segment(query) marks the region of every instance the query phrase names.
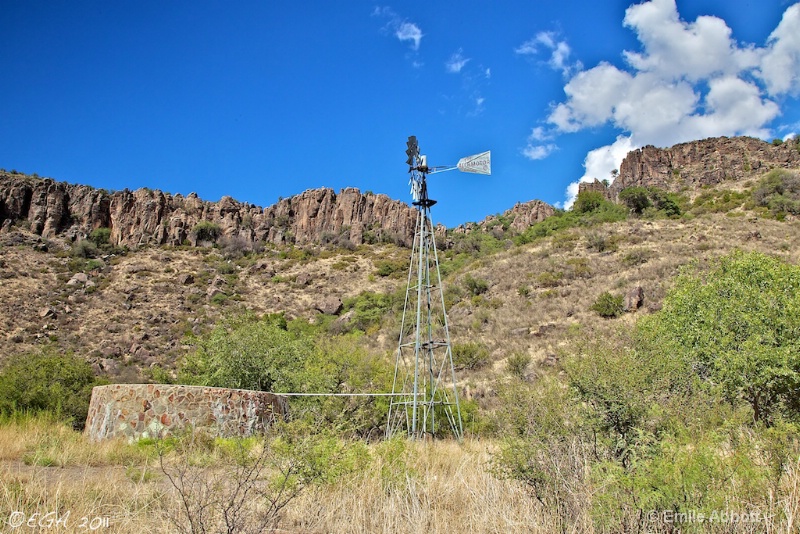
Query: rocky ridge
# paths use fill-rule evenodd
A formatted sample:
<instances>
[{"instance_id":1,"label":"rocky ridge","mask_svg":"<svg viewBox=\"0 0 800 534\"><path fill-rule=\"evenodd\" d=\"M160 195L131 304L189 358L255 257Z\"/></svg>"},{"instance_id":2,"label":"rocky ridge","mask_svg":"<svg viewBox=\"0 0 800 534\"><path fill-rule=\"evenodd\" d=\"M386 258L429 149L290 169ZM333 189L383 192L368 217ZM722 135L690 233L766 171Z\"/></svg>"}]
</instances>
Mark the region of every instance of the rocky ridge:
<instances>
[{"instance_id":1,"label":"rocky ridge","mask_svg":"<svg viewBox=\"0 0 800 534\"><path fill-rule=\"evenodd\" d=\"M609 187L609 197L615 199L624 188L635 186L649 187L653 186L675 192L688 188L716 185L728 180L733 181L764 173L773 168L800 168L800 140L792 140L776 145L751 137L720 137L681 143L669 148L660 148L650 145L630 152L620 165L619 175Z\"/></svg>"},{"instance_id":2,"label":"rocky ridge","mask_svg":"<svg viewBox=\"0 0 800 534\"><path fill-rule=\"evenodd\" d=\"M248 243L299 244L344 238L356 245L371 241L392 240L409 246L413 236L417 213L412 207L383 195L362 194L355 188L345 188L337 194L329 188L306 191L265 208L240 202L226 196L217 202L202 201L194 192L185 197L148 189L126 190L112 192L4 171L0 175L0 226L7 227L18 221L26 221L32 232L45 238L61 235L74 240L85 237L96 228L110 228L110 244L134 248L143 245L198 245L209 236L197 231L198 224L205 222L215 225L215 237L240 239Z\"/></svg>"},{"instance_id":3,"label":"rocky ridge","mask_svg":"<svg viewBox=\"0 0 800 534\"><path fill-rule=\"evenodd\" d=\"M390 241L403 246L411 246L417 220L417 209L381 194L363 193L354 188L346 188L337 193L328 188L308 190L266 208L240 202L226 196L217 202L203 201L194 193L185 196L147 189L125 190L113 192L0 170L0 229L7 229L19 221L25 221L29 230L44 238L65 237L73 241L85 238L96 228L109 228L111 245L135 248L144 245L205 245L217 239L238 239L248 247L260 242L278 245L341 242L357 245ZM513 219L513 229L520 231L554 213L554 207L538 200L518 204L504 214ZM480 223L469 223L458 228L459 233L484 228L497 217L491 216ZM214 225L214 240L197 229L204 224ZM443 237L447 229L440 224L436 229L437 237Z\"/></svg>"}]
</instances>

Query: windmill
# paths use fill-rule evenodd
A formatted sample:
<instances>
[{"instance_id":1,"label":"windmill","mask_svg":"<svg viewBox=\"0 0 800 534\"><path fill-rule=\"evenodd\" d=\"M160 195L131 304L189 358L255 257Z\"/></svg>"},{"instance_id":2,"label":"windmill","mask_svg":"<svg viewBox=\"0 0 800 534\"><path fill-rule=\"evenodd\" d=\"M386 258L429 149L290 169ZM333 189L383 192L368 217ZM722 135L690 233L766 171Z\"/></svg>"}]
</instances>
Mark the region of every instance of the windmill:
<instances>
[{"instance_id":1,"label":"windmill","mask_svg":"<svg viewBox=\"0 0 800 534\"><path fill-rule=\"evenodd\" d=\"M418 214L413 244L397 351L392 393L386 430L387 438L404 431L414 439L439 436L448 429L458 440L464 435L448 324L434 231L429 209L437 202L428 197L426 175L457 169L463 172L490 174L490 151L461 159L456 166L428 167L427 156L421 155L416 137L410 136L407 142L407 162L409 166L411 193Z\"/></svg>"}]
</instances>

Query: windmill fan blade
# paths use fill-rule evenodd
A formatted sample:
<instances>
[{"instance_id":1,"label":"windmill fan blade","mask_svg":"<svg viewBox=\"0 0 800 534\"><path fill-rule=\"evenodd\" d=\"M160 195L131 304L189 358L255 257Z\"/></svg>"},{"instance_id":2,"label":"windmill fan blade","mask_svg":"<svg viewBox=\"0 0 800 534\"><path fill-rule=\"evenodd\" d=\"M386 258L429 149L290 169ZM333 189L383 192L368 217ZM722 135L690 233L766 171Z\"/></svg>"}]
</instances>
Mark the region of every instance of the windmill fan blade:
<instances>
[{"instance_id":1,"label":"windmill fan blade","mask_svg":"<svg viewBox=\"0 0 800 534\"><path fill-rule=\"evenodd\" d=\"M459 160L457 167L460 171L465 172L487 175L491 175L491 151L487 151L479 154L466 157Z\"/></svg>"}]
</instances>

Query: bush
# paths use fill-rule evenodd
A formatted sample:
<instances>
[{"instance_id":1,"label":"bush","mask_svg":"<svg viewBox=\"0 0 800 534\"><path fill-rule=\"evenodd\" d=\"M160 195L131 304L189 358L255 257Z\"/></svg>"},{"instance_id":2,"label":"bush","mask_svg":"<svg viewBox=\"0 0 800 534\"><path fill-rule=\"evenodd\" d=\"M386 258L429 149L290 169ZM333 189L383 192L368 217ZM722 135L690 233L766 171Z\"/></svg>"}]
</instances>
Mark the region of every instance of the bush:
<instances>
[{"instance_id":1,"label":"bush","mask_svg":"<svg viewBox=\"0 0 800 534\"><path fill-rule=\"evenodd\" d=\"M196 237L198 241L215 241L221 234L221 227L217 224L205 220L197 223L193 229L192 232Z\"/></svg>"},{"instance_id":2,"label":"bush","mask_svg":"<svg viewBox=\"0 0 800 534\"><path fill-rule=\"evenodd\" d=\"M91 366L83 360L71 354L59 354L54 349L46 348L38 352L11 357L0 372L0 414L9 415L18 412L49 413L71 421L76 430L83 428L87 416L92 387L104 383L96 379Z\"/></svg>"},{"instance_id":3,"label":"bush","mask_svg":"<svg viewBox=\"0 0 800 534\"><path fill-rule=\"evenodd\" d=\"M391 294L378 293L366 291L355 297L344 299L343 304L344 310L353 312L350 325L364 333L372 327L380 324L384 317L393 307L394 300Z\"/></svg>"},{"instance_id":4,"label":"bush","mask_svg":"<svg viewBox=\"0 0 800 534\"><path fill-rule=\"evenodd\" d=\"M605 203L609 202L604 195L596 191L582 191L577 196L572 208L573 211L580 214L588 213L599 210Z\"/></svg>"},{"instance_id":5,"label":"bush","mask_svg":"<svg viewBox=\"0 0 800 534\"><path fill-rule=\"evenodd\" d=\"M95 243L91 241L87 240L80 240L75 242L72 246L72 250L71 252L74 257L87 259L96 257L98 253L98 249Z\"/></svg>"},{"instance_id":6,"label":"bush","mask_svg":"<svg viewBox=\"0 0 800 534\"><path fill-rule=\"evenodd\" d=\"M609 235L599 231L591 231L586 236L586 245L587 249L600 253L601 252L615 252L618 248L616 236Z\"/></svg>"},{"instance_id":7,"label":"bush","mask_svg":"<svg viewBox=\"0 0 800 534\"><path fill-rule=\"evenodd\" d=\"M488 283L486 280L475 278L468 274L464 277L464 285L467 292L475 296L480 295L488 291Z\"/></svg>"},{"instance_id":8,"label":"bush","mask_svg":"<svg viewBox=\"0 0 800 534\"><path fill-rule=\"evenodd\" d=\"M616 296L606 291L600 295L590 309L605 318L614 318L620 316L623 311L623 296Z\"/></svg>"},{"instance_id":9,"label":"bush","mask_svg":"<svg viewBox=\"0 0 800 534\"><path fill-rule=\"evenodd\" d=\"M102 227L96 229L91 232L89 236L89 240L99 247L106 245L108 245L110 241L111 229L106 227Z\"/></svg>"},{"instance_id":10,"label":"bush","mask_svg":"<svg viewBox=\"0 0 800 534\"><path fill-rule=\"evenodd\" d=\"M406 260L384 260L376 263L376 275L383 277L392 277L399 276L407 271L410 263Z\"/></svg>"},{"instance_id":11,"label":"bush","mask_svg":"<svg viewBox=\"0 0 800 534\"><path fill-rule=\"evenodd\" d=\"M484 345L477 343L471 342L462 344L453 344L452 349L453 363L455 368L460 370L469 369L475 369L483 367L489 363L489 350Z\"/></svg>"},{"instance_id":12,"label":"bush","mask_svg":"<svg viewBox=\"0 0 800 534\"><path fill-rule=\"evenodd\" d=\"M757 205L767 207L776 215L784 213L800 214L800 173L790 171L782 169L775 169L767 174L760 182L758 186L753 192L753 199Z\"/></svg>"},{"instance_id":13,"label":"bush","mask_svg":"<svg viewBox=\"0 0 800 534\"><path fill-rule=\"evenodd\" d=\"M180 380L184 383L227 388L280 392L299 391L298 370L303 362L312 353L313 345L309 339L295 337L270 316L260 319L252 313L226 319L208 335L195 341L196 349L185 360L180 370Z\"/></svg>"},{"instance_id":14,"label":"bush","mask_svg":"<svg viewBox=\"0 0 800 534\"><path fill-rule=\"evenodd\" d=\"M513 376L520 379L523 379L527 378L527 369L531 361L531 357L529 354L517 352L509 356L506 363L507 372Z\"/></svg>"},{"instance_id":15,"label":"bush","mask_svg":"<svg viewBox=\"0 0 800 534\"><path fill-rule=\"evenodd\" d=\"M650 195L648 190L643 187L628 187L619 192L619 200L625 204L633 213L640 214L647 208L651 206Z\"/></svg>"}]
</instances>

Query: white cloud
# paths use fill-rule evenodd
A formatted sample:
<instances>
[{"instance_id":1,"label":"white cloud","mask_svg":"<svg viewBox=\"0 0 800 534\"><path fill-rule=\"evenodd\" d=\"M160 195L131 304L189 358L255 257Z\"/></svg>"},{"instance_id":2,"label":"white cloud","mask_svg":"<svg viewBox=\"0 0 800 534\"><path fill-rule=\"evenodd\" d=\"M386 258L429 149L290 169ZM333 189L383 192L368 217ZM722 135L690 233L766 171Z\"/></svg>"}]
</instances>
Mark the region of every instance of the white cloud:
<instances>
[{"instance_id":1,"label":"white cloud","mask_svg":"<svg viewBox=\"0 0 800 534\"><path fill-rule=\"evenodd\" d=\"M562 40L557 40L557 35L553 32L541 32L515 49L515 53L520 55L533 56L538 54L543 47L551 53L548 63L550 67L556 70L561 71L564 76L568 76L573 72L582 69L582 65L580 62L570 63L569 60L571 54L571 50L567 42Z\"/></svg>"},{"instance_id":2,"label":"white cloud","mask_svg":"<svg viewBox=\"0 0 800 534\"><path fill-rule=\"evenodd\" d=\"M375 7L372 12L372 16L389 19L383 31L391 31L400 42L411 41L411 48L416 52L419 48L424 34L417 24L404 20L393 10L389 7Z\"/></svg>"},{"instance_id":3,"label":"white cloud","mask_svg":"<svg viewBox=\"0 0 800 534\"><path fill-rule=\"evenodd\" d=\"M423 34L420 28L416 24L408 22L402 22L397 29L395 33L396 37L401 41L412 41L412 48L418 51Z\"/></svg>"},{"instance_id":4,"label":"white cloud","mask_svg":"<svg viewBox=\"0 0 800 534\"><path fill-rule=\"evenodd\" d=\"M760 76L764 81L770 94L775 95L786 93L796 95L800 93L800 2L790 7L785 11L781 21L777 27L770 35L760 68Z\"/></svg>"},{"instance_id":5,"label":"white cloud","mask_svg":"<svg viewBox=\"0 0 800 534\"><path fill-rule=\"evenodd\" d=\"M628 7L623 23L635 32L644 49L643 53L626 51L622 54L636 70L653 72L665 78L684 78L694 82L714 75L734 73L757 65L759 55L752 47L740 48L731 37L731 31L723 19L711 16L700 16L693 24L680 20L674 0L653 0L648 2Z\"/></svg>"},{"instance_id":6,"label":"white cloud","mask_svg":"<svg viewBox=\"0 0 800 534\"><path fill-rule=\"evenodd\" d=\"M635 33L641 45L641 50L622 52L628 68L619 68L605 61L585 71L577 62L570 67L570 46L551 32L541 32L515 50L518 55L534 55L544 48L552 53L548 64L566 73L568 80L564 87L565 99L552 105L546 120L549 129L535 129L522 152L530 159L545 157L555 149L537 137L576 132L609 124L623 133L613 144L588 152L585 162L586 173L579 181L606 178L611 169L616 168L630 149L649 144L667 146L695 139L726 135L749 135L765 138L770 136L769 124L781 115L777 95L800 94L800 2L789 7L763 47L738 43L724 20L713 16L702 16L691 22L681 20L674 0L650 0L628 7L622 24ZM577 181L568 188L565 206L570 207L577 191Z\"/></svg>"},{"instance_id":7,"label":"white cloud","mask_svg":"<svg viewBox=\"0 0 800 534\"><path fill-rule=\"evenodd\" d=\"M464 58L462 49L460 49L451 55L451 56L445 64L446 72L453 73L459 73L470 60L470 58Z\"/></svg>"},{"instance_id":8,"label":"white cloud","mask_svg":"<svg viewBox=\"0 0 800 534\"><path fill-rule=\"evenodd\" d=\"M538 145L529 143L528 145L521 150L522 154L527 158L531 160L537 160L544 159L557 149L557 145L551 143L551 144Z\"/></svg>"},{"instance_id":9,"label":"white cloud","mask_svg":"<svg viewBox=\"0 0 800 534\"><path fill-rule=\"evenodd\" d=\"M607 63L602 63L592 69L580 72L569 81L564 89L568 99L566 103L558 104L548 118L548 122L565 132L574 132L586 127L602 124L612 117L616 105L620 103L632 80L630 75Z\"/></svg>"},{"instance_id":10,"label":"white cloud","mask_svg":"<svg viewBox=\"0 0 800 534\"><path fill-rule=\"evenodd\" d=\"M531 160L539 160L545 158L558 148L556 144L552 143L553 136L550 130L543 127L534 127L528 137L526 146L520 150L523 156Z\"/></svg>"},{"instance_id":11,"label":"white cloud","mask_svg":"<svg viewBox=\"0 0 800 534\"><path fill-rule=\"evenodd\" d=\"M569 209L573 204L578 193L579 183L584 182L592 183L596 179L601 181L605 179L611 180L611 171L619 168L622 161L629 152L637 148L630 137L619 136L613 144L590 151L585 158L584 165L585 173L579 180L568 185L565 192L566 199L563 205L564 209Z\"/></svg>"}]
</instances>

